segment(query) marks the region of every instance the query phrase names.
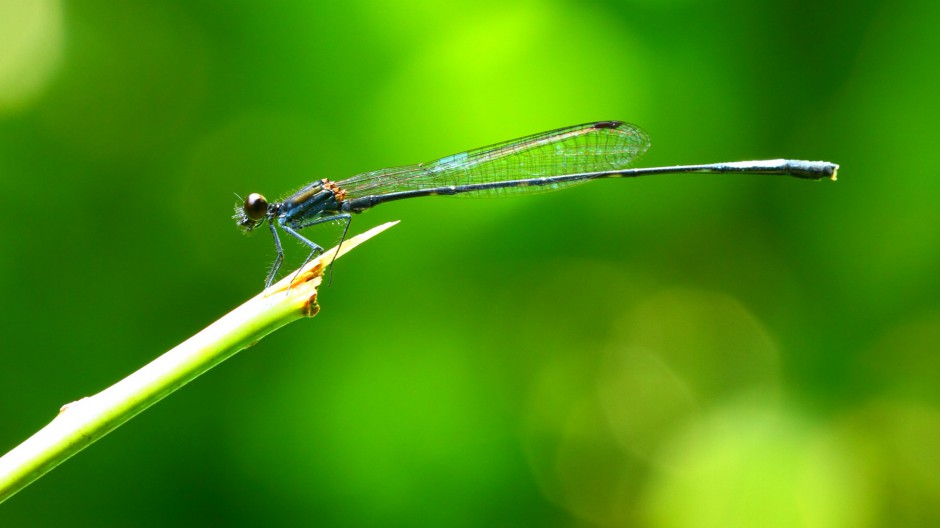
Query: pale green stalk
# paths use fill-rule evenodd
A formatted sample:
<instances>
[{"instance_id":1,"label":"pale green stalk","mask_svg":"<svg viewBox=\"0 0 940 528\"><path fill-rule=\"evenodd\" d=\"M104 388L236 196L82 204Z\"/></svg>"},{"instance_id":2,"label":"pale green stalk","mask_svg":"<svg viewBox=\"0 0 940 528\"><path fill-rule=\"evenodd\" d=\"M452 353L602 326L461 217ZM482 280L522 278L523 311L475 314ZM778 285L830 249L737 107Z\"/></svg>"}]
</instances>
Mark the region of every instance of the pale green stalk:
<instances>
[{"instance_id":1,"label":"pale green stalk","mask_svg":"<svg viewBox=\"0 0 940 528\"><path fill-rule=\"evenodd\" d=\"M309 263L298 273L292 273L184 342L102 392L65 405L50 423L0 459L0 502L4 501L55 467L158 401L241 350L250 346L277 329L303 317L312 317L319 309L316 300L324 269L333 261L366 240L398 222L390 222L345 241L339 250L333 248Z\"/></svg>"}]
</instances>

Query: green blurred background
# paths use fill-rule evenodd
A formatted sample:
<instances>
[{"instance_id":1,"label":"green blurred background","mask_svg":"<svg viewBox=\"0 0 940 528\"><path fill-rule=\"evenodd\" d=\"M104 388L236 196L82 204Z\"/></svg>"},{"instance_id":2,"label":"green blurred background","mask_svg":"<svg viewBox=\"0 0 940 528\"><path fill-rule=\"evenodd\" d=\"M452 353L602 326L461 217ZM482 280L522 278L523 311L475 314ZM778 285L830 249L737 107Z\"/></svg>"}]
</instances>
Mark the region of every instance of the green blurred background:
<instances>
[{"instance_id":1,"label":"green blurred background","mask_svg":"<svg viewBox=\"0 0 940 528\"><path fill-rule=\"evenodd\" d=\"M274 199L315 178L340 179L366 170L421 161L555 127L602 119L630 120L648 130L654 143L642 166L784 157L829 160L843 165L838 183L755 176L685 176L597 182L557 193L505 200L428 198L386 204L354 219L352 233L397 218L403 222L336 264L333 285L321 292L321 314L278 332L181 390L0 506L0 526L250 526L857 527L940 526L940 236L938 123L940 4L928 1L690 0L421 1L141 2L0 0L0 184L4 206L0 264L0 453L10 449L49 421L63 403L97 392L168 349L258 291L274 253L267 231L244 238L230 219L236 193L261 192ZM326 246L339 236L334 225L310 234ZM287 241L294 264L302 249Z\"/></svg>"}]
</instances>

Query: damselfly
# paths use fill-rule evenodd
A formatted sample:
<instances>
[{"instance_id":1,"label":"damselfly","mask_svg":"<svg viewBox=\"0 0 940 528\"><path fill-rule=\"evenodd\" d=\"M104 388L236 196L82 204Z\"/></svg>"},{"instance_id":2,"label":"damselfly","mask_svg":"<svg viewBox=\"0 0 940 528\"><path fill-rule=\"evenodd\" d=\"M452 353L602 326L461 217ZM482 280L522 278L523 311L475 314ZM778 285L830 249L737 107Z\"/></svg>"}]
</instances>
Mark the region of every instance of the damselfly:
<instances>
[{"instance_id":1,"label":"damselfly","mask_svg":"<svg viewBox=\"0 0 940 528\"><path fill-rule=\"evenodd\" d=\"M600 121L545 132L460 153L429 162L363 173L341 181L323 179L312 182L282 201L269 203L261 194L251 193L236 209L235 219L244 230L251 231L266 221L273 236L277 255L266 280L266 287L270 286L284 258L283 249L277 232L276 225L311 249L308 261L323 251L322 247L300 234L301 229L326 222L341 221L345 223L341 241L345 239L353 213L359 213L382 203L408 198L437 195L499 195L536 193L560 189L594 179L680 173L741 173L786 175L807 179L835 178L838 165L829 162L780 159L650 168L625 168L645 153L650 144L647 134L637 126L618 121Z\"/></svg>"}]
</instances>

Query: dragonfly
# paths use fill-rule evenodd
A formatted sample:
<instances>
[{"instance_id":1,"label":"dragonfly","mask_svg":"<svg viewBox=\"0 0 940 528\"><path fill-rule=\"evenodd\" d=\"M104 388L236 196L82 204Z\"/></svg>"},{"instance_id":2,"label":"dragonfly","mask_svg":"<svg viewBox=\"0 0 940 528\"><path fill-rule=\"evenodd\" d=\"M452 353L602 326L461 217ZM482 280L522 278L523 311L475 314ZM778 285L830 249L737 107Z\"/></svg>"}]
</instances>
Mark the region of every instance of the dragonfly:
<instances>
[{"instance_id":1,"label":"dragonfly","mask_svg":"<svg viewBox=\"0 0 940 528\"><path fill-rule=\"evenodd\" d=\"M385 202L427 196L495 196L529 194L558 190L596 179L684 173L738 173L783 175L812 180L835 179L839 165L830 162L780 159L644 168L629 168L650 146L649 136L638 126L621 121L597 121L535 134L447 156L433 161L367 172L339 181L324 178L310 183L291 195L279 201L270 202L261 194L253 193L236 205L234 219L245 232L250 232L266 223L273 237L276 256L266 278L266 288L271 285L284 259L284 252L278 233L278 228L311 249L305 263L323 252L323 248L300 233L302 229L329 222L344 222L340 245L345 239L353 216Z\"/></svg>"}]
</instances>

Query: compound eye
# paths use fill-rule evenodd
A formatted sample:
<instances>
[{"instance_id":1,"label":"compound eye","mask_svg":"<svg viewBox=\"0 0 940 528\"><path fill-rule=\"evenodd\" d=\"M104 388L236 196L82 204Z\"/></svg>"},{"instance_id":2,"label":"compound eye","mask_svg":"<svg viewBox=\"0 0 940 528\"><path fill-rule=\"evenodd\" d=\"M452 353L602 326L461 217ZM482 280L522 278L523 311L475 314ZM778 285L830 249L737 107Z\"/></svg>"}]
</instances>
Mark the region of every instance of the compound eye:
<instances>
[{"instance_id":1,"label":"compound eye","mask_svg":"<svg viewBox=\"0 0 940 528\"><path fill-rule=\"evenodd\" d=\"M251 193L246 199L243 208L245 214L251 221L258 221L263 219L267 211L268 203L265 197L257 193Z\"/></svg>"}]
</instances>

